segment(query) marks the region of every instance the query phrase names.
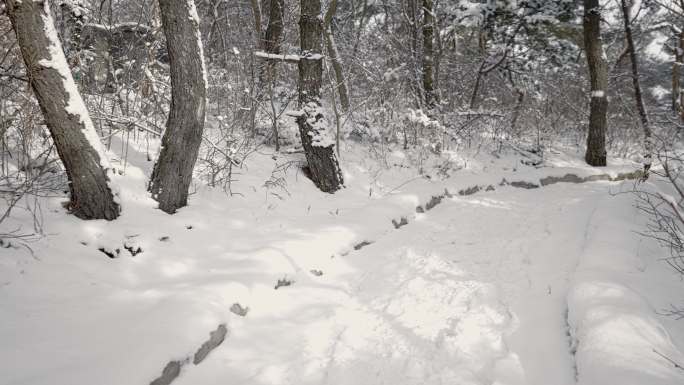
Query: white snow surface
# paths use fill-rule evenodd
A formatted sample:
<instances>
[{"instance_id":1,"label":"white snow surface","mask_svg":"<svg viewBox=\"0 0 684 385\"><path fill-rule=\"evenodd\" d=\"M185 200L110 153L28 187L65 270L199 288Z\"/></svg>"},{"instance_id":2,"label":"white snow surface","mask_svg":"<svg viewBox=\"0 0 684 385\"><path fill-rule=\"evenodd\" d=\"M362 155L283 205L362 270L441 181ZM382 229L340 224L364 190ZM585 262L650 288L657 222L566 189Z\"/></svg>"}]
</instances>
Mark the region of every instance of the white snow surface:
<instances>
[{"instance_id":1,"label":"white snow surface","mask_svg":"<svg viewBox=\"0 0 684 385\"><path fill-rule=\"evenodd\" d=\"M274 167L301 155L254 154L248 170L232 188L243 195L229 197L220 189L199 188L188 206L171 217L158 210L144 189L151 165L142 154L132 155L121 184L125 210L117 221L82 221L65 214L58 198L43 200L44 225L49 235L31 245L34 256L21 247L0 248L0 385L149 384L170 360L181 359L195 352L220 322L228 325L227 339L199 365L186 364L174 385L247 384L467 384L526 385L683 384L684 373L653 352L653 348L676 362L684 362L684 324L658 312L682 301L682 283L661 259L668 254L652 240L637 235L645 220L629 194L611 194L631 187L630 182L565 183L529 190L497 185L502 178L535 182L546 175L613 173L640 167L629 162L595 170L582 165L581 155L551 154L544 168L523 167L515 157L454 158L465 167L447 179L416 177L415 169L407 167L411 155L399 150L388 154L389 170L379 167L366 150L342 148L346 188L333 195L320 193L302 174L292 169L284 175L288 191L266 187ZM426 213L416 213L415 207L447 189L455 195ZM494 185L497 190L459 197L456 191L474 185ZM234 302L250 308L245 318L229 312ZM18 214L7 226L30 225L30 216ZM407 217L409 224L396 230L390 220ZM97 249L120 250L119 258L110 259ZM133 257L123 246L141 247L142 252ZM279 279L293 280L292 285L273 289Z\"/></svg>"}]
</instances>

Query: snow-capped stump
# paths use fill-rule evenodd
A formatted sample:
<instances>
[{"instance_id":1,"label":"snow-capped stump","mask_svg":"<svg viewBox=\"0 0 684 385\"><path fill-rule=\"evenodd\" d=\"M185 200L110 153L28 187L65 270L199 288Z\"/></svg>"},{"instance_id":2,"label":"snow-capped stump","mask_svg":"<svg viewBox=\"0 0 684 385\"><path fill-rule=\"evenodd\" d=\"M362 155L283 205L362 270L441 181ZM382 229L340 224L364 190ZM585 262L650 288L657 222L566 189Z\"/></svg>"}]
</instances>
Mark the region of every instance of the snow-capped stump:
<instances>
[{"instance_id":1,"label":"snow-capped stump","mask_svg":"<svg viewBox=\"0 0 684 385\"><path fill-rule=\"evenodd\" d=\"M361 249L366 246L370 245L374 242L372 241L367 241L365 240L357 244L352 248L357 251Z\"/></svg>"},{"instance_id":2,"label":"snow-capped stump","mask_svg":"<svg viewBox=\"0 0 684 385\"><path fill-rule=\"evenodd\" d=\"M139 246L136 246L138 247L132 245L124 244L124 249L125 249L132 255L130 256L135 256L140 253L142 253L143 249Z\"/></svg>"},{"instance_id":3,"label":"snow-capped stump","mask_svg":"<svg viewBox=\"0 0 684 385\"><path fill-rule=\"evenodd\" d=\"M179 361L170 361L165 367L162 372L161 376L152 381L149 385L169 385L180 374L180 370L183 363Z\"/></svg>"},{"instance_id":4,"label":"snow-capped stump","mask_svg":"<svg viewBox=\"0 0 684 385\"><path fill-rule=\"evenodd\" d=\"M227 334L227 329L226 324L220 324L215 331L210 332L210 338L205 342L203 344L195 354L193 360L193 364L197 365L203 361L211 351L217 347L224 341Z\"/></svg>"},{"instance_id":5,"label":"snow-capped stump","mask_svg":"<svg viewBox=\"0 0 684 385\"><path fill-rule=\"evenodd\" d=\"M14 246L10 241L2 239L0 239L0 248L4 248L8 249L13 247Z\"/></svg>"},{"instance_id":6,"label":"snow-capped stump","mask_svg":"<svg viewBox=\"0 0 684 385\"><path fill-rule=\"evenodd\" d=\"M323 274L324 273L320 270L316 269L312 269L311 271L310 269L310 273L315 276L322 276Z\"/></svg>"},{"instance_id":7,"label":"snow-capped stump","mask_svg":"<svg viewBox=\"0 0 684 385\"><path fill-rule=\"evenodd\" d=\"M619 173L616 177L610 179L613 181L632 180L645 178L643 177L648 175L646 173L645 175L643 170L639 169L632 172L623 173Z\"/></svg>"},{"instance_id":8,"label":"snow-capped stump","mask_svg":"<svg viewBox=\"0 0 684 385\"><path fill-rule=\"evenodd\" d=\"M281 287L291 286L294 282L294 281L287 278L282 278L277 281L277 283L274 288L276 290Z\"/></svg>"},{"instance_id":9,"label":"snow-capped stump","mask_svg":"<svg viewBox=\"0 0 684 385\"><path fill-rule=\"evenodd\" d=\"M480 191L481 189L479 186L475 185L476 186L472 186L465 189L459 190L458 194L462 196L466 196L474 194Z\"/></svg>"},{"instance_id":10,"label":"snow-capped stump","mask_svg":"<svg viewBox=\"0 0 684 385\"><path fill-rule=\"evenodd\" d=\"M553 184L562 182L567 183L580 183L585 182L585 178L582 178L574 174L565 174L564 176L558 177L554 176L550 176L540 179L541 186L545 186Z\"/></svg>"},{"instance_id":11,"label":"snow-capped stump","mask_svg":"<svg viewBox=\"0 0 684 385\"><path fill-rule=\"evenodd\" d=\"M234 303L230 308L230 311L235 314L239 316L245 317L249 311L249 307L244 307L238 303Z\"/></svg>"},{"instance_id":12,"label":"snow-capped stump","mask_svg":"<svg viewBox=\"0 0 684 385\"><path fill-rule=\"evenodd\" d=\"M398 221L394 219L393 218L392 223L395 228L395 229L399 229L399 228L408 224L408 221L406 217L401 217L399 221Z\"/></svg>"},{"instance_id":13,"label":"snow-capped stump","mask_svg":"<svg viewBox=\"0 0 684 385\"><path fill-rule=\"evenodd\" d=\"M194 365L197 365L203 361L208 355L212 351L224 341L227 334L227 329L226 324L219 324L216 330L212 331L208 340L204 342L193 356L180 360L170 361L164 368L161 375L150 383L150 385L169 385L179 376L182 366L190 362L191 358Z\"/></svg>"},{"instance_id":14,"label":"snow-capped stump","mask_svg":"<svg viewBox=\"0 0 684 385\"><path fill-rule=\"evenodd\" d=\"M121 250L119 248L113 249L115 250L110 250L104 247L101 247L97 249L107 256L112 259L117 258L120 254Z\"/></svg>"},{"instance_id":15,"label":"snow-capped stump","mask_svg":"<svg viewBox=\"0 0 684 385\"><path fill-rule=\"evenodd\" d=\"M514 181L509 184L513 187L528 189L535 189L540 187L540 186L534 183L525 181Z\"/></svg>"},{"instance_id":16,"label":"snow-capped stump","mask_svg":"<svg viewBox=\"0 0 684 385\"><path fill-rule=\"evenodd\" d=\"M440 195L436 196L432 196L430 200L425 204L425 208L426 210L430 210L441 203L444 197L444 195Z\"/></svg>"},{"instance_id":17,"label":"snow-capped stump","mask_svg":"<svg viewBox=\"0 0 684 385\"><path fill-rule=\"evenodd\" d=\"M590 175L582 179L586 182L601 181L611 181L612 179L609 175L605 174L598 174L594 175Z\"/></svg>"}]
</instances>

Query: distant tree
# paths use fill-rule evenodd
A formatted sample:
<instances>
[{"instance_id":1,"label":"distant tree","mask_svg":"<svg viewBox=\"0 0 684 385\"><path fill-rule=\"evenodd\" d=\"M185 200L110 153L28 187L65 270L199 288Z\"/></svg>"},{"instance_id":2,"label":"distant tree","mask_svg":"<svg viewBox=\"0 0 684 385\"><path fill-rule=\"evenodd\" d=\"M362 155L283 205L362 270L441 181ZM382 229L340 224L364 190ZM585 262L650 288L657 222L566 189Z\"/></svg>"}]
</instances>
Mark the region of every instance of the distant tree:
<instances>
[{"instance_id":1,"label":"distant tree","mask_svg":"<svg viewBox=\"0 0 684 385\"><path fill-rule=\"evenodd\" d=\"M206 97L207 93L206 74L202 44L199 28L199 19L193 0L159 0L162 21L169 57L172 93L171 105L165 133L162 139L162 148L158 159L154 167L149 187L153 197L159 202L159 208L168 213L173 213L179 208L186 206L193 170L201 143L205 120Z\"/></svg>"},{"instance_id":2,"label":"distant tree","mask_svg":"<svg viewBox=\"0 0 684 385\"><path fill-rule=\"evenodd\" d=\"M45 120L69 179L70 197L68 208L73 214L82 219L101 219L114 220L119 214L120 209L114 198L107 173L110 168L105 152L71 74L51 16L48 1L32 1L6 0L7 9L24 61L29 82L43 113Z\"/></svg>"},{"instance_id":3,"label":"distant tree","mask_svg":"<svg viewBox=\"0 0 684 385\"><path fill-rule=\"evenodd\" d=\"M433 0L423 0L423 23L422 27L423 37L423 48L422 71L424 98L425 104L428 109L433 108L436 103L436 95L434 85L433 67L434 65L434 52L433 48L434 36L434 15Z\"/></svg>"},{"instance_id":4,"label":"distant tree","mask_svg":"<svg viewBox=\"0 0 684 385\"><path fill-rule=\"evenodd\" d=\"M599 0L584 0L584 14L583 21L584 41L589 73L591 89L590 113L587 144L585 159L588 164L594 166L606 166L607 158L606 144L607 114L608 103L606 90L607 86L607 64L602 42L600 27L601 15L599 4Z\"/></svg>"},{"instance_id":5,"label":"distant tree","mask_svg":"<svg viewBox=\"0 0 684 385\"><path fill-rule=\"evenodd\" d=\"M321 101L322 65L323 60L321 39L322 35L321 4L320 0L301 0L300 28L301 53L299 61L299 104L302 112L297 118L302 144L307 160L310 177L319 189L325 192L333 193L343 186L343 177L334 150L334 136L325 119Z\"/></svg>"}]
</instances>

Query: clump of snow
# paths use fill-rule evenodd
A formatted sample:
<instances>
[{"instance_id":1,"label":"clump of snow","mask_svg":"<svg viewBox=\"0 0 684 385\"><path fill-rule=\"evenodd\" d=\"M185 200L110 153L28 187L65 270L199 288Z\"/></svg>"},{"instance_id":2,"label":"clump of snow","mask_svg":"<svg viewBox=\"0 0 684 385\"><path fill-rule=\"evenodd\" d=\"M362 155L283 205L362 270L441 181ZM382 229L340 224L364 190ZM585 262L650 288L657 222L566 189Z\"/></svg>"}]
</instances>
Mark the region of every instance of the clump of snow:
<instances>
[{"instance_id":1,"label":"clump of snow","mask_svg":"<svg viewBox=\"0 0 684 385\"><path fill-rule=\"evenodd\" d=\"M669 37L661 32L655 31L654 36L650 41L646 47L644 51L646 56L652 60L660 62L669 62L673 60L673 55L668 53L666 47Z\"/></svg>"},{"instance_id":2,"label":"clump of snow","mask_svg":"<svg viewBox=\"0 0 684 385\"><path fill-rule=\"evenodd\" d=\"M330 147L335 145L335 134L330 128L328 124L324 107L314 102L308 102L302 109L309 125L312 127L308 134L312 137L312 145L316 147Z\"/></svg>"},{"instance_id":3,"label":"clump of snow","mask_svg":"<svg viewBox=\"0 0 684 385\"><path fill-rule=\"evenodd\" d=\"M661 100L669 94L670 94L670 91L660 85L657 85L649 89L654 98Z\"/></svg>"},{"instance_id":4,"label":"clump of snow","mask_svg":"<svg viewBox=\"0 0 684 385\"><path fill-rule=\"evenodd\" d=\"M253 53L256 57L273 60L279 60L296 62L300 60L302 58L298 55L288 54L277 54L269 53L262 51L257 51Z\"/></svg>"}]
</instances>

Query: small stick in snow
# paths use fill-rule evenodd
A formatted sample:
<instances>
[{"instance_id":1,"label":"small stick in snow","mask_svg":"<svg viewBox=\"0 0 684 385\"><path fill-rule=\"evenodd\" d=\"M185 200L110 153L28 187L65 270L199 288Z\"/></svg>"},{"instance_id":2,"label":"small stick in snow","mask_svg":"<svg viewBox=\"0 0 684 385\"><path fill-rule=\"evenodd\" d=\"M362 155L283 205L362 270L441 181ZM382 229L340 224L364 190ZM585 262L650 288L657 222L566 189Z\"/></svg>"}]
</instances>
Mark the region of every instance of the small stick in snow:
<instances>
[{"instance_id":1,"label":"small stick in snow","mask_svg":"<svg viewBox=\"0 0 684 385\"><path fill-rule=\"evenodd\" d=\"M658 352L655 348L651 350L658 355L666 360L673 365L673 367L680 370L684 370L684 366L676 362L670 358L659 352Z\"/></svg>"}]
</instances>

